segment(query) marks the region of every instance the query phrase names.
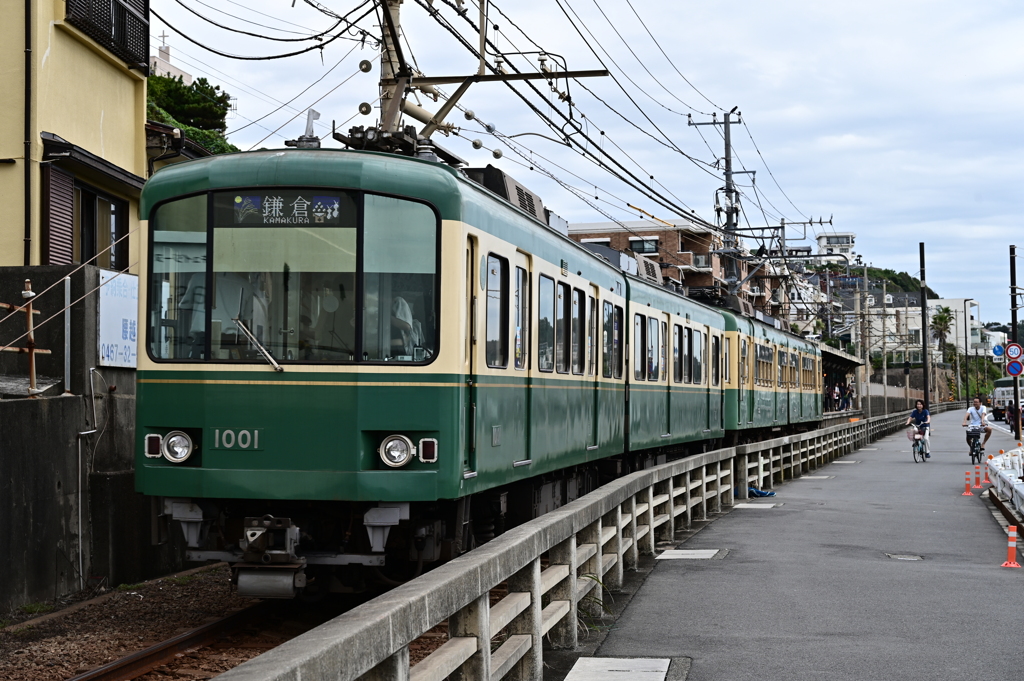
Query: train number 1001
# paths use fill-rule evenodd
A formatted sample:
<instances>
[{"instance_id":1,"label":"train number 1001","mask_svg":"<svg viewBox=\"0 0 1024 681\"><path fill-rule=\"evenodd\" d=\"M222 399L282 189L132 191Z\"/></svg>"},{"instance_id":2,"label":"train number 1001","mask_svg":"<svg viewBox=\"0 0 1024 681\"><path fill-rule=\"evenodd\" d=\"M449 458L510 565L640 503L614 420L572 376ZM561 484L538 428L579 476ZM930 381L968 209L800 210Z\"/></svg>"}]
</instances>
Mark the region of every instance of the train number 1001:
<instances>
[{"instance_id":1,"label":"train number 1001","mask_svg":"<svg viewBox=\"0 0 1024 681\"><path fill-rule=\"evenodd\" d=\"M231 429L219 429L214 429L213 438L213 449L226 450L245 450L249 451L260 450L260 441L261 429L247 429L243 430Z\"/></svg>"}]
</instances>

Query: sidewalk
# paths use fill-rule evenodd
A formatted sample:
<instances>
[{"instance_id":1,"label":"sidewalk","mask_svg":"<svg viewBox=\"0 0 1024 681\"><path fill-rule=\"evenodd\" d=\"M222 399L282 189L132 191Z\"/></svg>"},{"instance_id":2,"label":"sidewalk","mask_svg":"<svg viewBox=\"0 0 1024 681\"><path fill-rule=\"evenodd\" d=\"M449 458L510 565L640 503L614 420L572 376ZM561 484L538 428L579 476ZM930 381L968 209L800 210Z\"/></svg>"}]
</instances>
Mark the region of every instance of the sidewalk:
<instances>
[{"instance_id":1,"label":"sidewalk","mask_svg":"<svg viewBox=\"0 0 1024 681\"><path fill-rule=\"evenodd\" d=\"M932 459L915 464L905 435L892 435L795 481L777 487L775 498L752 499L713 521L676 548L705 551L711 558L658 559L594 654L594 658L654 658L665 662L617 661L604 667L618 671L599 673L600 660L582 658L566 681L609 679L657 681L667 678L706 681L926 680L1017 677L1021 672L1020 627L1024 571L999 567L1006 558L1006 533L976 489L971 497L964 496L964 471L972 471L958 411L933 417ZM993 454L1014 445L1009 435L996 429L986 449Z\"/></svg>"}]
</instances>

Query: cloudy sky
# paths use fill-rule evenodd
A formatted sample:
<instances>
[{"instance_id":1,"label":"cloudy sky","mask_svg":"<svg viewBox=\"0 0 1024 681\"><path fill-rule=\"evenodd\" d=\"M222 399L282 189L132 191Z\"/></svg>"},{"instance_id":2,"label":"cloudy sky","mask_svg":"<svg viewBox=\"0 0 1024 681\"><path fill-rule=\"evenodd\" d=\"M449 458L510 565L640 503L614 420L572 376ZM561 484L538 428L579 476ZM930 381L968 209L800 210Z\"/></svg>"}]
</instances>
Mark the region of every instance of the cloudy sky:
<instances>
[{"instance_id":1,"label":"cloudy sky","mask_svg":"<svg viewBox=\"0 0 1024 681\"><path fill-rule=\"evenodd\" d=\"M918 242L926 242L928 284L944 297L977 299L985 321L1008 321L1009 243L1024 244L1018 186L1024 160L1018 124L1024 111L1024 4L1002 0L975 4L949 0L865 0L837 3L803 0L709 2L621 0L503 0L489 12L490 38L521 70L535 70L537 49L562 56L573 71L607 68L616 76L555 85L573 101L572 115L596 143L672 203L712 220L715 192L724 182L715 165L725 153L719 127L687 127L687 113L700 122L738 106L744 124L731 128L737 168L757 172L738 176L747 222L756 226L834 217L833 226L808 228L808 239L822 230L857 233L856 251L874 266L918 273ZM329 29L335 21L303 0L153 0L151 7L178 30L153 17L154 52L165 29L173 63L197 77L204 76L237 97L238 112L230 119L229 140L242 149L279 146L303 133L307 107L321 112L320 135L329 138L332 119L341 128L373 124L380 112L359 116L357 106L378 98L375 42L338 39L320 50L281 60L242 61L211 53L181 36L233 55L262 56L292 52L308 44L252 38L208 24L183 5L224 26L279 38L298 38ZM474 84L460 103L499 133L492 136L458 112L448 118L461 129L436 141L476 166L494 163L540 195L549 208L572 222L638 219L626 202L666 219L674 213L628 186L557 140L559 135L502 83ZM402 22L410 56L426 76L463 75L476 72L475 58L425 8L428 0L404 0ZM554 118L571 111L542 80L537 86L552 104L518 84L539 111ZM432 0L442 19L476 45L476 32L443 0ZM321 7L342 15L357 7L359 0L321 0ZM372 12L358 25L379 36L378 20ZM473 0L463 0L474 23L480 13ZM375 62L372 73L358 72L363 58ZM421 98L423 107L435 111L442 104ZM790 243L803 232L791 227Z\"/></svg>"}]
</instances>

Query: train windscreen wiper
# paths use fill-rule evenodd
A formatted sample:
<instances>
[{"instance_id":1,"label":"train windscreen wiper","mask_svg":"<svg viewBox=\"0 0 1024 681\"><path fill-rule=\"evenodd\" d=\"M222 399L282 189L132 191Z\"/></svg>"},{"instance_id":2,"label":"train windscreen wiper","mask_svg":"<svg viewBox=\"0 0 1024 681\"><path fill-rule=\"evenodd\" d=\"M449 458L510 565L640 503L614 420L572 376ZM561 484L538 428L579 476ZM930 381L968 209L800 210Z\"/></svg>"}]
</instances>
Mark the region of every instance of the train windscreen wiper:
<instances>
[{"instance_id":1,"label":"train windscreen wiper","mask_svg":"<svg viewBox=\"0 0 1024 681\"><path fill-rule=\"evenodd\" d=\"M249 329L245 325L238 317L231 319L248 339L271 365L278 372L283 372L283 367L278 364L271 354Z\"/></svg>"}]
</instances>

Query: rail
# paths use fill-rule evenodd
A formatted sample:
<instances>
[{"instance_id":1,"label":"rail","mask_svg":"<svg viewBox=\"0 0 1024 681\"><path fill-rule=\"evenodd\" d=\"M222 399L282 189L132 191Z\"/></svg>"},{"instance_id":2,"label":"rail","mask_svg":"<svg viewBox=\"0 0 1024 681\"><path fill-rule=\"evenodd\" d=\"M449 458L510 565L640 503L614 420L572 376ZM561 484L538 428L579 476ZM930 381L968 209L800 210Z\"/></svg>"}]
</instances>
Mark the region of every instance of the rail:
<instances>
[{"instance_id":1,"label":"rail","mask_svg":"<svg viewBox=\"0 0 1024 681\"><path fill-rule=\"evenodd\" d=\"M289 681L330 678L340 681L440 681L452 675L456 679L542 679L544 639L555 648L576 648L578 612L600 615L603 591L621 587L624 570L636 566L640 554L652 554L657 540L671 540L677 530L747 497L747 487L768 488L814 470L878 438L900 430L907 414L895 414L828 427L802 434L708 452L627 475L567 505L505 533L478 548L323 625L217 677L221 681ZM410 666L409 643L447 619L450 640L417 664ZM489 592L504 581L509 593L492 605ZM964 407L963 403L936 404L935 413Z\"/></svg>"}]
</instances>

